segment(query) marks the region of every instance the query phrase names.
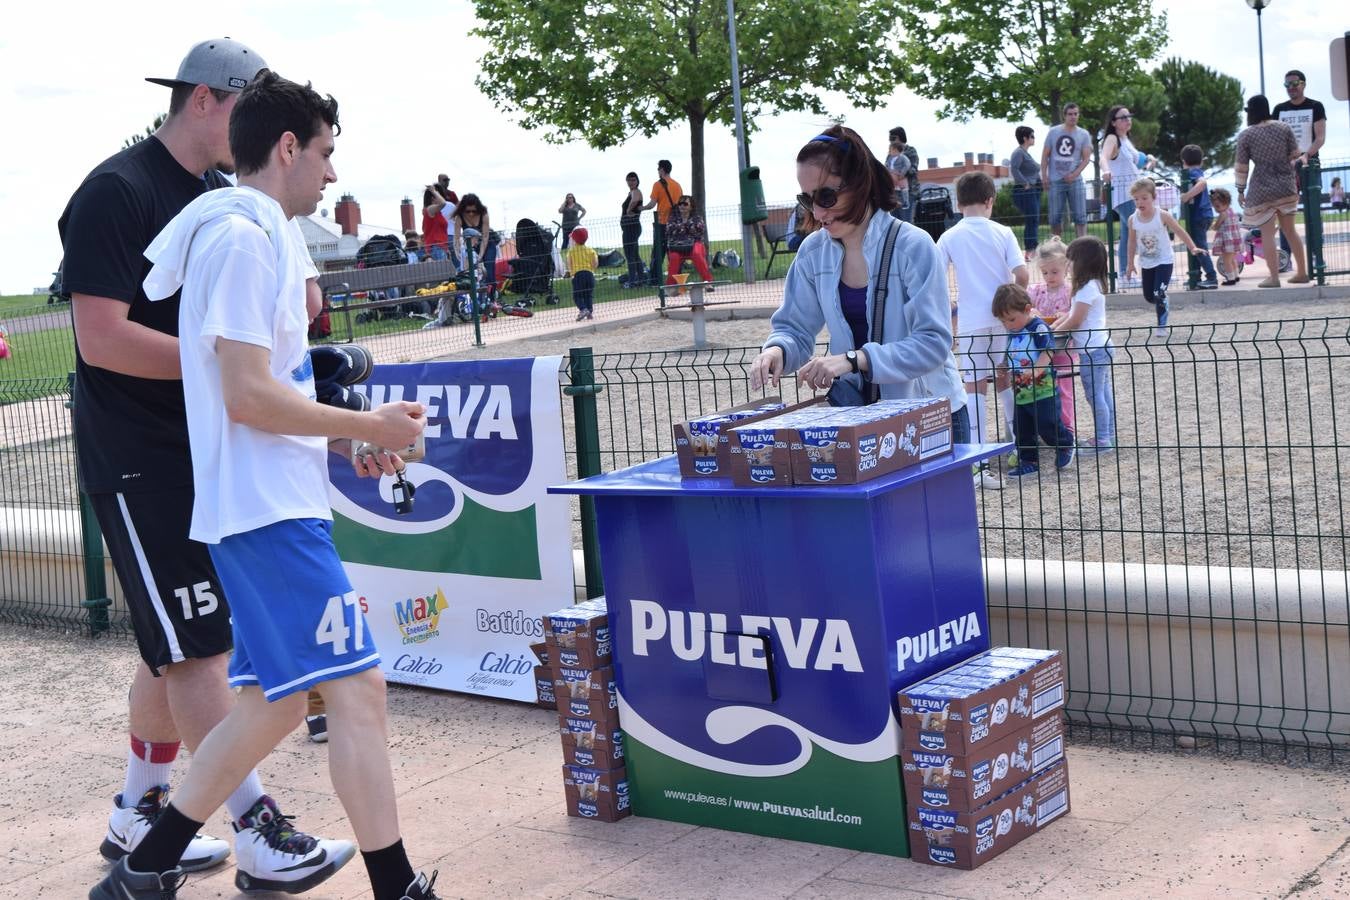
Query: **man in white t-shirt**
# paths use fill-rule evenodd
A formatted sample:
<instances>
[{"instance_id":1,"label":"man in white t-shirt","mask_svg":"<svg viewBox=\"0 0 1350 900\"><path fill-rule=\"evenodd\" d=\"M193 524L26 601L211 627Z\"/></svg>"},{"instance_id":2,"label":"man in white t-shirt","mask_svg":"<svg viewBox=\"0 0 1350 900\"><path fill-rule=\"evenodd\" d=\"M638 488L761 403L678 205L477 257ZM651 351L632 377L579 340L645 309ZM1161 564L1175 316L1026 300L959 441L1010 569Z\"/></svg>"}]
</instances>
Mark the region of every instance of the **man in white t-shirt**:
<instances>
[{"instance_id":1,"label":"man in white t-shirt","mask_svg":"<svg viewBox=\"0 0 1350 900\"><path fill-rule=\"evenodd\" d=\"M234 647L228 675L239 693L235 707L199 746L185 781L144 838L90 893L92 900L138 900L174 895L183 849L246 773L304 718L308 689L318 689L331 713L329 746L332 781L351 820L377 900L433 900L432 883L413 871L401 839L388 753L384 678L359 604L331 539L326 449L350 456L353 439L381 447L403 447L415 440L425 425L423 406L397 401L363 413L317 403L306 338L307 315L304 255L290 235L289 219L314 212L326 185L336 180L331 161L337 124L337 101L264 70L241 92L230 120L229 137L241 186L210 192L187 204L145 252L154 265L144 285L151 302L181 290L179 346L196 491L190 537L205 543L231 603ZM396 474L403 460L383 451L353 463L358 475Z\"/></svg>"},{"instance_id":2,"label":"man in white t-shirt","mask_svg":"<svg viewBox=\"0 0 1350 900\"><path fill-rule=\"evenodd\" d=\"M1010 229L991 220L996 188L991 177L981 171L963 174L956 183L956 200L963 218L941 235L936 246L955 271L958 289L955 330L963 380L970 399L971 438L974 443L992 442L994 435L988 431L986 416L987 377L1001 373L1005 366L1006 330L992 312L993 294L999 286L1015 281L1024 288L1030 280L1021 249ZM1002 387L997 396L1011 435L1013 400L1011 387ZM980 469L981 486L992 489L1002 488L1001 478L989 468Z\"/></svg>"}]
</instances>

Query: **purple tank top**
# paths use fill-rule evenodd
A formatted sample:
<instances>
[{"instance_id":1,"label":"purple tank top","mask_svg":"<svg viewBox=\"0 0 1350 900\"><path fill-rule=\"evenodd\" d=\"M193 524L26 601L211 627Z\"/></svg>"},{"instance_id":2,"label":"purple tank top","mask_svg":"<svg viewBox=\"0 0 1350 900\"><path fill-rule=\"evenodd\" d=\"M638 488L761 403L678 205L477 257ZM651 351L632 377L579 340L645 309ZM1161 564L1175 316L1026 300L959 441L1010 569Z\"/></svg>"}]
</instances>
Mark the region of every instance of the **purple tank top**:
<instances>
[{"instance_id":1,"label":"purple tank top","mask_svg":"<svg viewBox=\"0 0 1350 900\"><path fill-rule=\"evenodd\" d=\"M869 340L867 317L867 287L848 287L842 280L839 284L839 293L842 311L852 333L854 350L860 348Z\"/></svg>"}]
</instances>

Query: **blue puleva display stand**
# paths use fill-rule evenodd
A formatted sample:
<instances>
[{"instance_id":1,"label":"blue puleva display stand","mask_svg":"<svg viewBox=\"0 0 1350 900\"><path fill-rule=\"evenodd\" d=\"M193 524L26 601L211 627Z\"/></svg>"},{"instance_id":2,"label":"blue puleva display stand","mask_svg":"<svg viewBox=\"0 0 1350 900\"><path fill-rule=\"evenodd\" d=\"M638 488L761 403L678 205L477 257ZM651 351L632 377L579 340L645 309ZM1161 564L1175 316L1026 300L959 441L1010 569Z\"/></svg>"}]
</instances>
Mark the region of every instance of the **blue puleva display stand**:
<instances>
[{"instance_id":1,"label":"blue puleva display stand","mask_svg":"<svg viewBox=\"0 0 1350 900\"><path fill-rule=\"evenodd\" d=\"M674 456L549 490L594 495L633 810L642 815L903 856L909 855L899 759L900 733L895 700L898 690L989 647L988 628L971 465L1012 448L1002 445L957 445L954 454L856 485L740 488L725 479L681 479Z\"/></svg>"}]
</instances>

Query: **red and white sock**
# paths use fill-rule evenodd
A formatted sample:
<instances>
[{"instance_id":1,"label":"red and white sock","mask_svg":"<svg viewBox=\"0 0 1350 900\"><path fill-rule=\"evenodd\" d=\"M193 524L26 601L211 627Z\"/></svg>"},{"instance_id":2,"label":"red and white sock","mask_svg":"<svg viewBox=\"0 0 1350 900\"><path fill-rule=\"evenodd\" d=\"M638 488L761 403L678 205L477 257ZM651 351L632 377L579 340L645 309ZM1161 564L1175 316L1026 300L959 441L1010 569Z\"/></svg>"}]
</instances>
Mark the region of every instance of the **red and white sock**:
<instances>
[{"instance_id":1,"label":"red and white sock","mask_svg":"<svg viewBox=\"0 0 1350 900\"><path fill-rule=\"evenodd\" d=\"M169 742L159 743L144 741L131 734L125 781L122 796L122 807L134 807L146 792L156 786L169 784L173 765L180 747L180 742Z\"/></svg>"}]
</instances>

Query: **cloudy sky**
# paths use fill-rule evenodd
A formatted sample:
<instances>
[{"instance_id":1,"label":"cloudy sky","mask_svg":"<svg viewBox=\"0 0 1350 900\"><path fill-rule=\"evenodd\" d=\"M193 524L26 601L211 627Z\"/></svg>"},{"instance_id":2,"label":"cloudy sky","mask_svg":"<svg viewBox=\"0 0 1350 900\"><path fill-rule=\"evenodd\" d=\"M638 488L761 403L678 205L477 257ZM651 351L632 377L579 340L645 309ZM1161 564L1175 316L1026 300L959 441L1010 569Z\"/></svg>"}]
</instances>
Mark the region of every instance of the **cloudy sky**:
<instances>
[{"instance_id":1,"label":"cloudy sky","mask_svg":"<svg viewBox=\"0 0 1350 900\"><path fill-rule=\"evenodd\" d=\"M673 159L676 179L688 185L689 131L677 121L654 139L637 139L602 154L578 143L558 147L520 128L479 94L473 83L483 43L467 34L475 20L468 0L379 4L363 0L300 0L286 4L241 0L198 16L190 4L149 0L127 4L77 2L28 4L22 24L12 19L0 35L0 106L8 137L0 162L0 294L25 293L47 284L61 256L55 221L83 175L167 107L168 90L142 81L145 76L172 76L188 46L225 33L249 44L283 75L308 81L339 99L344 128L334 160L340 181L329 190L329 207L342 191L356 195L365 222L398 228L398 204L442 170L451 175L454 189L480 193L498 228L523 216L549 220L568 190L597 215L609 218L624 194L623 173L634 168L648 184L658 158ZM1329 0L1276 0L1263 15L1268 94L1282 99L1281 75L1292 66L1308 73L1310 95L1328 104L1329 130L1324 158L1350 158L1347 105L1330 96L1328 43L1350 27L1346 4ZM1256 16L1241 0L1154 0L1170 17L1173 40L1163 55L1194 59L1239 79L1248 94L1258 91ZM901 90L873 111L833 102L830 110L882 147L888 127L903 123L920 155L950 163L965 151L992 152L1002 161L1013 148L1012 124L979 120L959 127L936 123L936 104ZM813 115L787 114L763 121L751 155L762 169L769 200L789 198L796 190L792 160L798 147L822 125ZM710 204L736 203L737 171L734 139L726 129L707 129L707 168Z\"/></svg>"}]
</instances>

